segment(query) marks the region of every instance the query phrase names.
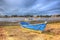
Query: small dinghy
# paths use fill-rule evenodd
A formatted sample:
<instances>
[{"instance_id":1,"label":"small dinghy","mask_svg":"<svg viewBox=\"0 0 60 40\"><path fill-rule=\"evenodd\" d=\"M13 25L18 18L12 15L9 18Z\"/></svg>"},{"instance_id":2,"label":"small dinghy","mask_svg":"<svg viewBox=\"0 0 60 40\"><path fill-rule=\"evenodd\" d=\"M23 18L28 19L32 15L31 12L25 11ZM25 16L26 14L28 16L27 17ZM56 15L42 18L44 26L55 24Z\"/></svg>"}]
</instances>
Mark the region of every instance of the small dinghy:
<instances>
[{"instance_id":1,"label":"small dinghy","mask_svg":"<svg viewBox=\"0 0 60 40\"><path fill-rule=\"evenodd\" d=\"M44 30L46 27L47 22L45 21L44 23L36 24L31 24L28 22L23 22L25 21L21 22L20 21L20 25L25 28L36 30L44 31Z\"/></svg>"}]
</instances>

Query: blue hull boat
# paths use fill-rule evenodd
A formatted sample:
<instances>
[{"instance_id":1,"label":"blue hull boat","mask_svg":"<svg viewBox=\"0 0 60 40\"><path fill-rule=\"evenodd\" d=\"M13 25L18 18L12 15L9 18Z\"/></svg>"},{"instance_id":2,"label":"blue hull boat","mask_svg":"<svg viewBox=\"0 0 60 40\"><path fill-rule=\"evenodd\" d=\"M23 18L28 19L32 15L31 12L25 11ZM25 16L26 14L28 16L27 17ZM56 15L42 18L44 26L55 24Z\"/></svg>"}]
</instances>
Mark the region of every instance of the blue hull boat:
<instances>
[{"instance_id":1,"label":"blue hull boat","mask_svg":"<svg viewBox=\"0 0 60 40\"><path fill-rule=\"evenodd\" d=\"M28 22L20 22L20 25L25 28L36 30L44 31L44 30L46 27L46 23L36 24L31 24Z\"/></svg>"}]
</instances>

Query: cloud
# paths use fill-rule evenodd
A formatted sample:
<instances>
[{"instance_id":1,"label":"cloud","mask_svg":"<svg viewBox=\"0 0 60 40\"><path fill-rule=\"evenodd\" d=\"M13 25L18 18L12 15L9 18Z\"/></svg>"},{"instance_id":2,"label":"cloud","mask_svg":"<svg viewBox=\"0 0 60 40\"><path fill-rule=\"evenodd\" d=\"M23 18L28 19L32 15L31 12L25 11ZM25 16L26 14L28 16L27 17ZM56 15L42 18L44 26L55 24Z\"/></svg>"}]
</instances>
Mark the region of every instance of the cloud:
<instances>
[{"instance_id":1,"label":"cloud","mask_svg":"<svg viewBox=\"0 0 60 40\"><path fill-rule=\"evenodd\" d=\"M10 15L16 14L19 15L24 15L28 14L33 15L52 15L53 12L53 16L55 14L60 14L60 0L3 0L1 1L0 2L0 14L2 14L7 15L5 14ZM3 2L4 2L4 3L3 4Z\"/></svg>"}]
</instances>

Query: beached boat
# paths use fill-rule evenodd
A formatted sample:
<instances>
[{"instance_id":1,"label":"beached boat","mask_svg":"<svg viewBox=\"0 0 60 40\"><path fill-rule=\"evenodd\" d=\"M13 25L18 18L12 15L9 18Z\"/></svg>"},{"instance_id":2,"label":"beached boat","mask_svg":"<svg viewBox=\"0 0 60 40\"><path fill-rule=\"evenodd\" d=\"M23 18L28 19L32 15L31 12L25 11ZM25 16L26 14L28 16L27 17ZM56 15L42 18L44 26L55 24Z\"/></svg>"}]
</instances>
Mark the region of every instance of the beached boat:
<instances>
[{"instance_id":1,"label":"beached boat","mask_svg":"<svg viewBox=\"0 0 60 40\"><path fill-rule=\"evenodd\" d=\"M20 22L20 25L25 28L36 30L40 30L43 31L45 29L47 22L46 21L43 23L35 24L31 24L28 22Z\"/></svg>"}]
</instances>

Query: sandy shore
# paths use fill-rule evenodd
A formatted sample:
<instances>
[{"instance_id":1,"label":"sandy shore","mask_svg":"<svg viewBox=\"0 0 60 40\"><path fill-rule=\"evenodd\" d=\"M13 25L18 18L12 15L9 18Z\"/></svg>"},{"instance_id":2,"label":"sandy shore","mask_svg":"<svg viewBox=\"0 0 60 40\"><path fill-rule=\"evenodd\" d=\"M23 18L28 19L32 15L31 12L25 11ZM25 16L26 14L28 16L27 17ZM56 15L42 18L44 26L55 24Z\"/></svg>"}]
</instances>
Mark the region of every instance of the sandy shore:
<instances>
[{"instance_id":1,"label":"sandy shore","mask_svg":"<svg viewBox=\"0 0 60 40\"><path fill-rule=\"evenodd\" d=\"M51 30L51 33L50 30L48 34L48 32L43 33L45 32L41 33L41 31L36 31L28 29L22 28L20 27L22 26L1 26L0 31L0 40L60 40L60 33L59 35L60 31L59 33L60 29L60 23L50 23L52 24L47 24L47 26L45 30L48 31L46 30L54 29L52 30L54 31Z\"/></svg>"}]
</instances>

